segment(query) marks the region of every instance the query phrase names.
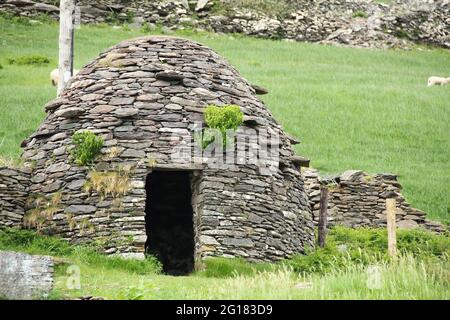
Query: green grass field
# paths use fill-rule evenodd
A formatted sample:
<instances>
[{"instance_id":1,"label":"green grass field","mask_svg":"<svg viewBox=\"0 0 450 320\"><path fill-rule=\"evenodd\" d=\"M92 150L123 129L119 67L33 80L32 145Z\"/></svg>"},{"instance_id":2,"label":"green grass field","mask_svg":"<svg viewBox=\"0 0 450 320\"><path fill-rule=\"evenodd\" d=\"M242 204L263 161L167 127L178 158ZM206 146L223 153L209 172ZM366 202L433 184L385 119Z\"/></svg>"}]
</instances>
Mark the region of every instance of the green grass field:
<instances>
[{"instance_id":1,"label":"green grass field","mask_svg":"<svg viewBox=\"0 0 450 320\"><path fill-rule=\"evenodd\" d=\"M448 300L450 296L450 266L448 258L450 253L450 237L422 231L401 231L398 235L398 243L401 254L397 260L390 260L386 254L387 230L355 230L344 228L335 228L330 233L326 247L276 264L251 264L241 260L220 258L206 260L204 269L187 276L177 277L162 275L154 259L139 261L104 256L87 247L73 246L55 238L41 236L29 231L19 231L11 229L0 229L0 250L10 250L54 256L61 263L56 266L55 287L49 299L68 299L83 296L98 296L110 299L441 299ZM79 279L80 288L72 287L78 282L73 279ZM74 270L79 271L79 278L74 277ZM343 244L346 248L345 252L341 249Z\"/></svg>"},{"instance_id":2,"label":"green grass field","mask_svg":"<svg viewBox=\"0 0 450 320\"><path fill-rule=\"evenodd\" d=\"M325 173L335 173L350 169L361 169L370 172L394 172L399 174L406 198L414 206L427 212L430 218L448 222L450 203L450 86L426 88L427 77L431 75L449 76L450 70L450 54L449 50L420 48L410 51L379 51L264 40L235 36L226 36L185 32L180 35L195 39L211 47L225 57L251 82L268 88L271 92L262 98L286 131L303 141L296 148L297 153L312 158L312 165ZM55 90L50 84L49 73L57 64L57 46L58 28L57 24L27 25L0 18L0 79L0 157L17 158L20 154L19 143L38 127L44 116L43 105L55 96ZM115 29L107 26L83 26L76 31L75 66L80 68L107 48L121 40L143 35L140 30ZM9 65L6 59L39 53L50 58L51 62L48 66L25 66Z\"/></svg>"}]
</instances>

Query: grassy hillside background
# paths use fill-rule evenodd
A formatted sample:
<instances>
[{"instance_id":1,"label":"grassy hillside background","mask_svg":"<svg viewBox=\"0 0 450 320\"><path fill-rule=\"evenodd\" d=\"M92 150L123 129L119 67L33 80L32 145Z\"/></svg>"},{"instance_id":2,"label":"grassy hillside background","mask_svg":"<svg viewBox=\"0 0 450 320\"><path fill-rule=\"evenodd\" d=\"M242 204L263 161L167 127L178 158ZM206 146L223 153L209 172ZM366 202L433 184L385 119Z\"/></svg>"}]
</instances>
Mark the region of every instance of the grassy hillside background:
<instances>
[{"instance_id":1,"label":"grassy hillside background","mask_svg":"<svg viewBox=\"0 0 450 320\"><path fill-rule=\"evenodd\" d=\"M361 169L371 172L394 172L399 174L406 198L415 206L429 213L429 218L449 221L450 193L450 86L426 88L426 78L431 75L450 75L450 54L449 50L420 48L410 51L377 51L255 39L244 37L185 32L181 35L197 40L211 47L225 57L251 82L268 88L271 92L262 98L286 131L303 141L295 151L312 159L312 165L325 173L336 173L348 169ZM0 17L0 85L0 156L4 158L18 158L20 154L19 143L38 127L44 116L43 105L55 96L55 89L50 84L49 73L57 64L58 25L51 23L31 26L24 22L7 20ZM121 40L143 35L142 30L117 29L107 26L84 26L76 31L75 66L80 68L107 48ZM8 64L8 58L39 53L50 58L51 63L43 66L20 66Z\"/></svg>"}]
</instances>

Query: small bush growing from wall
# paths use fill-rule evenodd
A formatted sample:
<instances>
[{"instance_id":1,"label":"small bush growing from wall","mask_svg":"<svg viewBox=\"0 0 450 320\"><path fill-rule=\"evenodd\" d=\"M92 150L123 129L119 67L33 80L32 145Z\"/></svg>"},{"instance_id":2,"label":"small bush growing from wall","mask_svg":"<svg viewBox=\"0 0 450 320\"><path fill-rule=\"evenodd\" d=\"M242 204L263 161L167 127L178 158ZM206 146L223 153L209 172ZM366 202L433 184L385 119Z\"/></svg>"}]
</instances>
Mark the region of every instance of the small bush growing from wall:
<instances>
[{"instance_id":1,"label":"small bush growing from wall","mask_svg":"<svg viewBox=\"0 0 450 320\"><path fill-rule=\"evenodd\" d=\"M355 11L352 16L354 17L352 18L367 18L368 16L368 14L366 12L358 10L359 11Z\"/></svg>"},{"instance_id":2,"label":"small bush growing from wall","mask_svg":"<svg viewBox=\"0 0 450 320\"><path fill-rule=\"evenodd\" d=\"M7 60L9 64L22 65L38 65L36 66L46 65L50 63L50 59L44 56L40 55L24 55L26 56L21 56L14 58L8 58L8 60Z\"/></svg>"},{"instance_id":3,"label":"small bush growing from wall","mask_svg":"<svg viewBox=\"0 0 450 320\"><path fill-rule=\"evenodd\" d=\"M205 111L205 121L209 129L213 129L217 130L221 133L222 139L221 144L222 142L223 147L226 147L228 141L227 135L227 131L230 130L236 131L239 126L243 123L243 114L240 110L240 107L236 105L228 105L221 107L213 105L209 105ZM214 130L209 130L207 129L203 131L202 138L202 149L206 148L210 144L215 141L215 136Z\"/></svg>"},{"instance_id":4,"label":"small bush growing from wall","mask_svg":"<svg viewBox=\"0 0 450 320\"><path fill-rule=\"evenodd\" d=\"M81 166L85 166L90 164L94 161L95 157L99 154L101 149L103 146L103 138L97 136L92 132L90 131L76 132L72 137L72 143L74 144L74 148L71 151L71 155L76 164Z\"/></svg>"}]
</instances>

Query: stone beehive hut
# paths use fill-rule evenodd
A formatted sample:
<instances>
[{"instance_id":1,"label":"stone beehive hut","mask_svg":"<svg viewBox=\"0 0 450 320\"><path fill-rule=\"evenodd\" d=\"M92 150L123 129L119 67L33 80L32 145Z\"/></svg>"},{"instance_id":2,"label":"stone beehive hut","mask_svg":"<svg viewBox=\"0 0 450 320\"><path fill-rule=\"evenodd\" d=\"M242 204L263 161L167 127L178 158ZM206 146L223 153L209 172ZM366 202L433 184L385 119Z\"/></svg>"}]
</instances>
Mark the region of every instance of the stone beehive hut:
<instances>
[{"instance_id":1,"label":"stone beehive hut","mask_svg":"<svg viewBox=\"0 0 450 320\"><path fill-rule=\"evenodd\" d=\"M23 143L24 151L23 158L33 166L30 189L30 196L44 197L53 209L47 216L48 220L40 226L45 232L59 235L73 242L97 241L107 253L141 257L146 251L155 255L163 262L164 269L169 272L189 272L194 268L195 262L207 256L242 257L252 261L275 261L302 251L313 243L313 224L307 198L291 145L295 140L285 134L261 101L256 98L254 88L239 73L217 54L201 44L186 39L167 37L145 37L122 42L103 53L74 77L60 96L46 105L47 116L38 130ZM231 104L238 105L244 114L244 122L240 130L248 129L267 134L263 137L247 139L242 150L259 150L264 143L271 149L276 148L278 157L270 169L258 152L254 153L253 161L242 161L237 164L217 166L206 155L195 161L179 162L173 156L173 149L185 142L182 138L191 134L195 124L204 120L203 110L210 104L221 106ZM71 159L72 135L79 130L89 130L104 138L101 154L90 167L76 165ZM110 178L105 184L111 188L98 187L100 177ZM271 146L267 135L280 137ZM34 210L42 205L42 201L34 201ZM120 190L113 190L119 180L121 184Z\"/></svg>"}]
</instances>

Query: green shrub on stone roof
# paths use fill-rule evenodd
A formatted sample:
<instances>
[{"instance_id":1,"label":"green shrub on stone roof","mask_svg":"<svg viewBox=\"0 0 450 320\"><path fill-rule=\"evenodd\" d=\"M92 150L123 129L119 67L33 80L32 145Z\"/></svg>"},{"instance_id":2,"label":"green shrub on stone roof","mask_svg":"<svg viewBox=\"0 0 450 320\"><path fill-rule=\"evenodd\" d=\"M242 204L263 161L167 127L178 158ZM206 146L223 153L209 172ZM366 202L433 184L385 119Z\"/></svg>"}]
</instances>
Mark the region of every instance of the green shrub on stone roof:
<instances>
[{"instance_id":1,"label":"green shrub on stone roof","mask_svg":"<svg viewBox=\"0 0 450 320\"><path fill-rule=\"evenodd\" d=\"M94 161L95 157L99 154L104 142L102 137L98 137L94 132L88 131L76 132L72 137L72 142L74 147L71 151L72 158L77 165L81 166L85 166L90 164Z\"/></svg>"},{"instance_id":2,"label":"green shrub on stone roof","mask_svg":"<svg viewBox=\"0 0 450 320\"><path fill-rule=\"evenodd\" d=\"M239 106L235 105L228 105L220 107L213 105L208 105L205 111L205 121L209 128L219 130L222 136L222 144L225 148L227 144L227 131L230 130L236 131L239 126L243 123L243 114Z\"/></svg>"}]
</instances>

